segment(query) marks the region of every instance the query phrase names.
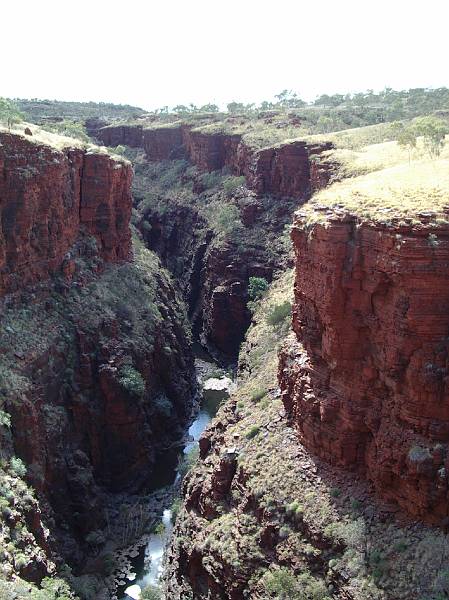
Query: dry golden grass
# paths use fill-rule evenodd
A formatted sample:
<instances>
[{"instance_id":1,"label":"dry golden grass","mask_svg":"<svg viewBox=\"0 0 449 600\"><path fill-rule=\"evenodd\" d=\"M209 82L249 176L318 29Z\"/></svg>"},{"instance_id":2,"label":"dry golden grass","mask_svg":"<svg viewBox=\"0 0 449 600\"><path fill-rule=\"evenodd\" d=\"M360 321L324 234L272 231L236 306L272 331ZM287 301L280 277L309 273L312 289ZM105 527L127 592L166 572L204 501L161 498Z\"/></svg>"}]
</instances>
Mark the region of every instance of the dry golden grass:
<instances>
[{"instance_id":1,"label":"dry golden grass","mask_svg":"<svg viewBox=\"0 0 449 600\"><path fill-rule=\"evenodd\" d=\"M414 222L419 222L421 213L431 213L433 224L439 225L449 222L449 158L441 158L437 160L424 160L402 163L361 176L344 180L336 183L318 193L305 209L311 221L318 220L322 221L332 217L332 209L336 208L357 215L363 219L383 222L388 221L393 217L401 219L410 219ZM327 213L322 211L324 206L330 209ZM317 205L321 209L316 211Z\"/></svg>"},{"instance_id":2,"label":"dry golden grass","mask_svg":"<svg viewBox=\"0 0 449 600\"><path fill-rule=\"evenodd\" d=\"M0 133L10 133L21 137L34 144L47 146L59 152L62 152L68 149L73 148L83 149L89 153L106 155L121 163L128 163L129 161L122 156L116 154L104 147L97 146L72 137L65 136L47 131L34 124L25 122L21 122L9 130L6 126L0 123ZM32 132L31 136L24 133L27 127Z\"/></svg>"},{"instance_id":3,"label":"dry golden grass","mask_svg":"<svg viewBox=\"0 0 449 600\"><path fill-rule=\"evenodd\" d=\"M363 219L388 223L393 218L416 224L420 223L420 213L431 213L431 225L441 226L449 222L449 142L443 149L439 158L431 160L426 153L422 139L418 139L418 147L409 154L407 150L400 147L396 141L390 141L366 145L356 150L340 147L325 154L325 160L334 161L340 165L337 175L338 181L316 194L304 209L309 224L316 222L324 223L332 217L333 209L351 213ZM360 137L366 127L352 132L355 138ZM427 225L429 219L426 215ZM347 137L351 132L346 132Z\"/></svg>"}]
</instances>

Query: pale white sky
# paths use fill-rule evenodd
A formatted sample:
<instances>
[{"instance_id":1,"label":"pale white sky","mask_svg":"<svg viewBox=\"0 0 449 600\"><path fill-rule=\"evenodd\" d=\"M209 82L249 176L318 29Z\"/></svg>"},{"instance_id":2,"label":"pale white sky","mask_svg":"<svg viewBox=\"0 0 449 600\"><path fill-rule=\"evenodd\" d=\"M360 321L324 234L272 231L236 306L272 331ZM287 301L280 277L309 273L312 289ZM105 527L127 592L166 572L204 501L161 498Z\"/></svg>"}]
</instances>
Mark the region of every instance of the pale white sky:
<instances>
[{"instance_id":1,"label":"pale white sky","mask_svg":"<svg viewBox=\"0 0 449 600\"><path fill-rule=\"evenodd\" d=\"M3 3L0 12L0 96L128 103L149 109L165 105L214 102L224 106L228 101L261 102L286 88L294 90L308 101L321 93L340 93L370 89L449 86L449 0L279 0L229 0L219 2L199 0L75 0L29 0Z\"/></svg>"}]
</instances>

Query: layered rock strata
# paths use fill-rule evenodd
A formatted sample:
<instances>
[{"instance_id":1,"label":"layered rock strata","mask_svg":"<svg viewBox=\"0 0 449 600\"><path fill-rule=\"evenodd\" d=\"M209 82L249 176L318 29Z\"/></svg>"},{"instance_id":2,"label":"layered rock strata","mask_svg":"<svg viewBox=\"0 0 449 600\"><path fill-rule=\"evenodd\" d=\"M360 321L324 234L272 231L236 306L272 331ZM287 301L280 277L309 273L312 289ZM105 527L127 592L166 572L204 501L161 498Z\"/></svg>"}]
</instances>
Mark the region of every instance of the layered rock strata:
<instances>
[{"instance_id":1,"label":"layered rock strata","mask_svg":"<svg viewBox=\"0 0 449 600\"><path fill-rule=\"evenodd\" d=\"M299 432L303 443L312 451L333 464L358 471L373 482L377 490L384 498L396 502L414 517L436 523L447 523L449 515L448 449L449 432L448 373L449 289L447 282L449 255L449 233L446 227L430 229L425 226L390 225L361 222L357 217L343 214L329 217L325 225L308 225L306 213L297 213L292 235L295 252L296 272L293 326L296 337L294 342L286 345L281 355L279 375L284 404Z\"/></svg>"},{"instance_id":2,"label":"layered rock strata","mask_svg":"<svg viewBox=\"0 0 449 600\"><path fill-rule=\"evenodd\" d=\"M88 532L101 530L107 523L104 507L107 494L145 491L155 485L157 459L181 439L191 414L196 391L189 328L183 302L156 256L138 244L132 251L130 225L132 168L128 162L117 161L103 153L74 148L59 149L18 135L2 133L0 139L0 203L2 228L0 238L0 381L2 414L11 415L11 428L2 428L2 448L8 459L14 453L25 463L28 481L38 493L43 522L51 531L47 546L55 548L75 567L80 564L88 547L85 541ZM42 523L38 517L33 532L38 540Z\"/></svg>"},{"instance_id":3,"label":"layered rock strata","mask_svg":"<svg viewBox=\"0 0 449 600\"><path fill-rule=\"evenodd\" d=\"M319 168L316 161L312 167L313 160L316 156L332 148L332 143L310 144L300 140L258 150L247 145L240 134L208 133L197 131L186 125L178 125L156 128L144 128L136 126L110 126L100 129L97 133L97 138L106 145L116 145L120 144L144 148L149 160L156 161L186 158L203 171L213 171L227 167L233 174L246 177L248 187L258 194L273 194L277 196L297 196L301 197L326 185L331 175L329 169L323 169L319 176L311 177L311 169L316 172ZM312 188L311 182L317 187Z\"/></svg>"},{"instance_id":4,"label":"layered rock strata","mask_svg":"<svg viewBox=\"0 0 449 600\"><path fill-rule=\"evenodd\" d=\"M132 175L131 165L126 162L117 162L105 154L97 154L78 148L67 148L60 150L50 146L37 143L22 136L8 133L0 133L0 195L1 225L0 248L0 296L17 291L47 278L62 269L69 270L74 267L70 251L82 232L92 235L97 242L99 256L107 262L115 262L129 259L131 244L129 224L132 202L130 187Z\"/></svg>"}]
</instances>

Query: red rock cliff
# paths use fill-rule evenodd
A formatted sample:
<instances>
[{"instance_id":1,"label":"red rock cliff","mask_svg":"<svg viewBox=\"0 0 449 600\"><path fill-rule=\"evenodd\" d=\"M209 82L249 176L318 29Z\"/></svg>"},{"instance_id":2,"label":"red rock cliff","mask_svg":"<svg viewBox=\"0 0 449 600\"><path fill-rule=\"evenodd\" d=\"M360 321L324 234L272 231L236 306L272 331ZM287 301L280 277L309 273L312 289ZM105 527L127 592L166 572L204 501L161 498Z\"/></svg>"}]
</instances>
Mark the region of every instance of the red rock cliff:
<instances>
[{"instance_id":1,"label":"red rock cliff","mask_svg":"<svg viewBox=\"0 0 449 600\"><path fill-rule=\"evenodd\" d=\"M321 172L320 177L312 176L316 169L310 158L332 148L330 143L314 144L298 141L283 144L259 150L249 147L239 134L209 133L197 131L186 125L178 126L143 129L142 145L149 160L166 160L186 157L201 170L211 171L228 167L234 175L246 176L248 186L259 194L269 193L278 196L302 196L327 184L330 174L325 171ZM128 133L132 126L109 126L100 130L97 135L102 142L108 145L119 143L135 146L139 137L140 126L136 126L133 134Z\"/></svg>"},{"instance_id":2,"label":"red rock cliff","mask_svg":"<svg viewBox=\"0 0 449 600\"><path fill-rule=\"evenodd\" d=\"M448 467L449 411L448 375L449 289L447 282L449 258L449 230L431 230L437 237L434 243L427 228L391 227L362 223L352 216L335 217L326 227L318 224L307 228L305 215L298 212L292 234L296 258L295 301L293 323L296 339L281 352L279 376L285 406L296 424L303 442L313 452L336 465L354 469L371 480L382 496L397 503L415 517L436 523L447 522L449 511Z\"/></svg>"},{"instance_id":3,"label":"red rock cliff","mask_svg":"<svg viewBox=\"0 0 449 600\"><path fill-rule=\"evenodd\" d=\"M96 238L99 254L105 261L114 262L128 258L131 248L129 224L132 199L130 189L132 170L130 165L115 161L107 155L90 153L78 148L68 148L60 151L46 145L36 143L18 135L0 132L0 296L20 289L26 285L37 283L59 270L71 257L67 254L83 230Z\"/></svg>"}]
</instances>

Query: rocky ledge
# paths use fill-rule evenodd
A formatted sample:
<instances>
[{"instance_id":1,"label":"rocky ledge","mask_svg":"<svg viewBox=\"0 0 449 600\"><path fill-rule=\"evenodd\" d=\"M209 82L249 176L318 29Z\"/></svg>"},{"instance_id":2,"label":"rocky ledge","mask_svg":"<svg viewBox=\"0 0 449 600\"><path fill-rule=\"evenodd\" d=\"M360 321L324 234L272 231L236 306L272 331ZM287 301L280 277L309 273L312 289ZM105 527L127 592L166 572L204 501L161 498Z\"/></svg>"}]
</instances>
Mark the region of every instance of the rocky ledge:
<instances>
[{"instance_id":1,"label":"rocky ledge","mask_svg":"<svg viewBox=\"0 0 449 600\"><path fill-rule=\"evenodd\" d=\"M240 134L208 133L196 130L188 125L179 125L145 128L140 125L131 126L112 125L101 129L97 133L97 138L107 146L125 145L144 148L149 161L171 160L185 158L202 170L211 171L227 168L235 175L246 177L248 187L259 195L270 194L277 196L297 196L301 198L326 185L333 173L330 165L320 165L319 155L333 148L332 143L309 143L301 141L292 141L261 149L252 148L245 143Z\"/></svg>"},{"instance_id":2,"label":"rocky ledge","mask_svg":"<svg viewBox=\"0 0 449 600\"><path fill-rule=\"evenodd\" d=\"M115 262L129 259L131 248L131 236L129 226L132 205L131 190L132 169L129 162L113 160L108 154L93 150L87 151L66 139L58 146L42 143L28 136L0 131L0 192L1 204L0 269L0 296L22 290L25 286L35 284L62 270L68 275L74 269L74 258L69 252L82 232L93 236L97 243L99 256L106 262Z\"/></svg>"}]
</instances>

